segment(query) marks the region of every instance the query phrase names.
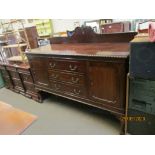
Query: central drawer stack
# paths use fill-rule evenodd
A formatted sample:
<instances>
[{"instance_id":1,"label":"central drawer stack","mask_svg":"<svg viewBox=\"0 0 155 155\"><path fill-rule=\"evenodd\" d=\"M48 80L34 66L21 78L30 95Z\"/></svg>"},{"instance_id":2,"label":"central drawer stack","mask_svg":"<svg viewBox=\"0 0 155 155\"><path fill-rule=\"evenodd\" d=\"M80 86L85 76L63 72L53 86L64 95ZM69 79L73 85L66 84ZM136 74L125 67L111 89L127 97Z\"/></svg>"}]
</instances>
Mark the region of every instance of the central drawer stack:
<instances>
[{"instance_id":1,"label":"central drawer stack","mask_svg":"<svg viewBox=\"0 0 155 155\"><path fill-rule=\"evenodd\" d=\"M50 87L53 91L62 93L68 95L74 96L82 98L87 98L86 83L86 62L81 60L82 61L59 59L48 58L48 76L50 84Z\"/></svg>"}]
</instances>

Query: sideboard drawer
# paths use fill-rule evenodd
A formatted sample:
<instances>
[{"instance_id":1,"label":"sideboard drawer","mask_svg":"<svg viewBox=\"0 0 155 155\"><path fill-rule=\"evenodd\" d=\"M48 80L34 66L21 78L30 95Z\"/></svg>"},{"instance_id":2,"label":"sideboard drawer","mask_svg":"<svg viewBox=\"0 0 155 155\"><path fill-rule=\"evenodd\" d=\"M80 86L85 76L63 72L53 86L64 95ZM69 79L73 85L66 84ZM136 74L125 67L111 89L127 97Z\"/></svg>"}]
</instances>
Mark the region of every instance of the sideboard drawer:
<instances>
[{"instance_id":1,"label":"sideboard drawer","mask_svg":"<svg viewBox=\"0 0 155 155\"><path fill-rule=\"evenodd\" d=\"M82 97L86 98L87 96L86 90L84 88L72 86L70 85L64 85L64 90L65 94L69 94L70 95Z\"/></svg>"},{"instance_id":2,"label":"sideboard drawer","mask_svg":"<svg viewBox=\"0 0 155 155\"><path fill-rule=\"evenodd\" d=\"M25 82L24 81L24 86L27 92L28 91L35 92L35 89L34 84L29 83Z\"/></svg>"},{"instance_id":3,"label":"sideboard drawer","mask_svg":"<svg viewBox=\"0 0 155 155\"><path fill-rule=\"evenodd\" d=\"M19 87L23 88L23 86L21 82L22 81L15 79L17 80L13 79L13 82L15 86L19 86Z\"/></svg>"},{"instance_id":4,"label":"sideboard drawer","mask_svg":"<svg viewBox=\"0 0 155 155\"><path fill-rule=\"evenodd\" d=\"M56 69L63 70L67 71L76 72L84 73L86 69L86 65L85 62L81 61L74 61L63 59L57 59L49 58L49 69Z\"/></svg>"},{"instance_id":5,"label":"sideboard drawer","mask_svg":"<svg viewBox=\"0 0 155 155\"><path fill-rule=\"evenodd\" d=\"M52 70L47 71L49 72L49 80L54 80L67 83L71 84L82 85L84 86L85 84L85 76L77 74L76 72L76 74L70 73L65 73Z\"/></svg>"},{"instance_id":6,"label":"sideboard drawer","mask_svg":"<svg viewBox=\"0 0 155 155\"><path fill-rule=\"evenodd\" d=\"M15 67L7 66L6 65L6 69L10 71L16 71L16 68Z\"/></svg>"},{"instance_id":7,"label":"sideboard drawer","mask_svg":"<svg viewBox=\"0 0 155 155\"><path fill-rule=\"evenodd\" d=\"M30 74L21 74L22 79L24 82L28 82L33 83L33 82L32 78Z\"/></svg>"},{"instance_id":8,"label":"sideboard drawer","mask_svg":"<svg viewBox=\"0 0 155 155\"><path fill-rule=\"evenodd\" d=\"M87 95L85 94L87 94L85 89L80 87L77 87L73 85L69 85L56 82L51 82L51 86L53 91L59 92L64 94L76 96L86 97Z\"/></svg>"},{"instance_id":9,"label":"sideboard drawer","mask_svg":"<svg viewBox=\"0 0 155 155\"><path fill-rule=\"evenodd\" d=\"M10 74L12 78L20 79L19 78L19 74L18 73L13 71L9 71Z\"/></svg>"}]
</instances>

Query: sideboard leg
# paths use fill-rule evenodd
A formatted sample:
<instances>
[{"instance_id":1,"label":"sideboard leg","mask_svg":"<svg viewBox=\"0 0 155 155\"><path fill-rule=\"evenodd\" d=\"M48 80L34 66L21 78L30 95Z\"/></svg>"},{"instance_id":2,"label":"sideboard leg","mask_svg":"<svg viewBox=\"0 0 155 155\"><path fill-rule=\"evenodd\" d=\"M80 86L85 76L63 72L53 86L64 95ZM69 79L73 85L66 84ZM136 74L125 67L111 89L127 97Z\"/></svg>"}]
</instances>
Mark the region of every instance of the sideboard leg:
<instances>
[{"instance_id":1,"label":"sideboard leg","mask_svg":"<svg viewBox=\"0 0 155 155\"><path fill-rule=\"evenodd\" d=\"M120 135L125 135L126 134L125 129L125 120L121 118L120 119L121 128L120 131Z\"/></svg>"}]
</instances>

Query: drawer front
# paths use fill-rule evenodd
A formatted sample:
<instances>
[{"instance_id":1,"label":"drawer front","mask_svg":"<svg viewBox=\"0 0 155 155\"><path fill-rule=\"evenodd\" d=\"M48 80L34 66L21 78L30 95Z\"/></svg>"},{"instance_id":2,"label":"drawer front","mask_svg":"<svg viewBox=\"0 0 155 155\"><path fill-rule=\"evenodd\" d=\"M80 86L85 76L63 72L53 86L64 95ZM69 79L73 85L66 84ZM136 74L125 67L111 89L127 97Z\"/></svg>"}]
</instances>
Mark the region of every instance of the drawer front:
<instances>
[{"instance_id":1,"label":"drawer front","mask_svg":"<svg viewBox=\"0 0 155 155\"><path fill-rule=\"evenodd\" d=\"M21 74L22 79L24 82L28 82L33 83L33 80L30 74Z\"/></svg>"},{"instance_id":2,"label":"drawer front","mask_svg":"<svg viewBox=\"0 0 155 155\"><path fill-rule=\"evenodd\" d=\"M23 69L19 68L16 70L20 73L26 74L30 74L30 70L28 69Z\"/></svg>"},{"instance_id":3,"label":"drawer front","mask_svg":"<svg viewBox=\"0 0 155 155\"><path fill-rule=\"evenodd\" d=\"M35 92L35 89L34 84L29 84L31 83L24 82L24 86L27 92L28 91Z\"/></svg>"},{"instance_id":4,"label":"drawer front","mask_svg":"<svg viewBox=\"0 0 155 155\"><path fill-rule=\"evenodd\" d=\"M13 71L9 71L10 74L12 78L20 79L18 78L20 78L18 73Z\"/></svg>"},{"instance_id":5,"label":"drawer front","mask_svg":"<svg viewBox=\"0 0 155 155\"><path fill-rule=\"evenodd\" d=\"M131 80L130 82L130 86L129 103L129 108L137 110L151 114L155 114L155 82L153 81L138 79L139 80Z\"/></svg>"},{"instance_id":6,"label":"drawer front","mask_svg":"<svg viewBox=\"0 0 155 155\"><path fill-rule=\"evenodd\" d=\"M72 86L66 85L64 85L64 90L66 95L67 94L75 96L86 97L87 95L86 94L86 90L84 88Z\"/></svg>"},{"instance_id":7,"label":"drawer front","mask_svg":"<svg viewBox=\"0 0 155 155\"><path fill-rule=\"evenodd\" d=\"M9 80L11 79L6 77L4 78L5 86L8 88L13 88L13 85L11 80Z\"/></svg>"},{"instance_id":8,"label":"drawer front","mask_svg":"<svg viewBox=\"0 0 155 155\"><path fill-rule=\"evenodd\" d=\"M134 99L130 100L129 104L129 108L132 109L133 109L144 112L146 113L155 115L155 100L152 98L148 99L150 100L145 101L138 99Z\"/></svg>"},{"instance_id":9,"label":"drawer front","mask_svg":"<svg viewBox=\"0 0 155 155\"><path fill-rule=\"evenodd\" d=\"M58 72L53 70L49 70L49 78L50 80L54 80L67 83L72 84L81 85L85 85L85 76L77 74L67 73Z\"/></svg>"},{"instance_id":10,"label":"drawer front","mask_svg":"<svg viewBox=\"0 0 155 155\"><path fill-rule=\"evenodd\" d=\"M6 66L6 69L10 71L16 71L16 68L14 67Z\"/></svg>"},{"instance_id":11,"label":"drawer front","mask_svg":"<svg viewBox=\"0 0 155 155\"><path fill-rule=\"evenodd\" d=\"M71 85L63 84L56 82L51 82L51 87L53 91L60 92L67 95L77 96L86 97L87 95L86 90L84 88L78 87Z\"/></svg>"},{"instance_id":12,"label":"drawer front","mask_svg":"<svg viewBox=\"0 0 155 155\"><path fill-rule=\"evenodd\" d=\"M21 81L16 79L17 80L13 79L13 82L15 87L19 87L23 89L23 85L22 85Z\"/></svg>"},{"instance_id":13,"label":"drawer front","mask_svg":"<svg viewBox=\"0 0 155 155\"><path fill-rule=\"evenodd\" d=\"M74 61L63 59L57 59L49 58L49 62L48 65L49 69L55 69L68 71L75 72L85 73L86 67L86 65L84 61Z\"/></svg>"}]
</instances>

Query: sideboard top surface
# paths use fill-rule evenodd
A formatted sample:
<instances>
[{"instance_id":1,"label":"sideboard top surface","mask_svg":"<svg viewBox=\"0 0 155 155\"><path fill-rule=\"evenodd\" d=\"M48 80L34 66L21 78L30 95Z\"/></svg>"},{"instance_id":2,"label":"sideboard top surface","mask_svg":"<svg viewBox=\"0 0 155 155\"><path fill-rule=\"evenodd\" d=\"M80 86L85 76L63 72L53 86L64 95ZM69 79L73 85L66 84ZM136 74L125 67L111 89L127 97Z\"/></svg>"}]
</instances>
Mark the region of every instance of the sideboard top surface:
<instances>
[{"instance_id":1,"label":"sideboard top surface","mask_svg":"<svg viewBox=\"0 0 155 155\"><path fill-rule=\"evenodd\" d=\"M83 56L91 56L108 57L121 57L125 58L128 57L129 53L129 44L127 43L90 43L92 44L86 43L79 43L77 44L56 44L43 46L35 49L32 49L31 52L26 53L29 54L35 54L56 55L60 55Z\"/></svg>"}]
</instances>

